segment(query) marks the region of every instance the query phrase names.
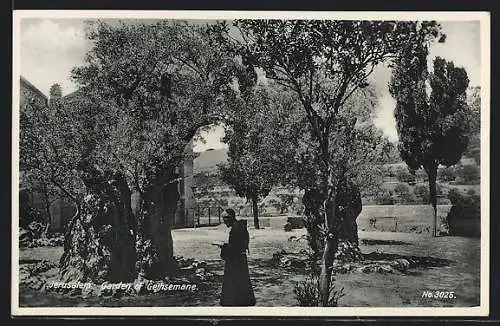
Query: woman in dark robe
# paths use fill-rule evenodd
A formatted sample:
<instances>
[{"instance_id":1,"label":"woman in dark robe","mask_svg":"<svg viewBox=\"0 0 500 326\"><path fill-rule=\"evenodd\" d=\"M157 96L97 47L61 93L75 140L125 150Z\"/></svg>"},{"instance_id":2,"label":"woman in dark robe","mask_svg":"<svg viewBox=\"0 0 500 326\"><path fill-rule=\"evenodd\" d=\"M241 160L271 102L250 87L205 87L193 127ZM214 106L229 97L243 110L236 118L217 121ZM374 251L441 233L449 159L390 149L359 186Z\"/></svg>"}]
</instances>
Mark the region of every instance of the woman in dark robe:
<instances>
[{"instance_id":1,"label":"woman in dark robe","mask_svg":"<svg viewBox=\"0 0 500 326\"><path fill-rule=\"evenodd\" d=\"M226 226L231 228L229 235L229 241L221 247L221 257L225 262L224 277L220 302L221 306L254 306L256 302L249 275L246 252L248 251L249 235L247 229L247 220L236 220L234 209L227 209L223 214L223 219Z\"/></svg>"}]
</instances>

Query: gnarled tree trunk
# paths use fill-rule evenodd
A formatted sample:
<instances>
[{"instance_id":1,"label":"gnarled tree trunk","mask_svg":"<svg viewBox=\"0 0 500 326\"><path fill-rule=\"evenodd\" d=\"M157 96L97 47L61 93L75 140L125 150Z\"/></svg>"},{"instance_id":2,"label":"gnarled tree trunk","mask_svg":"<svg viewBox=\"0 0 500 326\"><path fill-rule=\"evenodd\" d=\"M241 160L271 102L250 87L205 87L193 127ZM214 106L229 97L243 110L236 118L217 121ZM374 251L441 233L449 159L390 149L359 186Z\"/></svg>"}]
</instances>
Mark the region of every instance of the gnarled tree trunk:
<instances>
[{"instance_id":1,"label":"gnarled tree trunk","mask_svg":"<svg viewBox=\"0 0 500 326\"><path fill-rule=\"evenodd\" d=\"M60 260L60 277L62 281L91 281L97 283L101 283L105 281L116 282L133 280L136 276L136 256L134 230L136 229L135 220L130 207L130 193L128 185L124 177L120 172L116 172L106 178L97 171L93 171L94 177L86 180L86 184L90 193L79 206L75 215L68 224L65 236L64 252Z\"/></svg>"},{"instance_id":2,"label":"gnarled tree trunk","mask_svg":"<svg viewBox=\"0 0 500 326\"><path fill-rule=\"evenodd\" d=\"M178 266L173 253L173 242L171 231L174 221L177 208L177 203L180 197L178 190L178 182L174 173L174 168L165 173L163 177L158 179L156 184L149 189L142 196L142 204L141 213L143 217L142 228L143 247L140 249L142 257L139 263L143 271L147 277L156 279L174 275L178 272Z\"/></svg>"},{"instance_id":3,"label":"gnarled tree trunk","mask_svg":"<svg viewBox=\"0 0 500 326\"><path fill-rule=\"evenodd\" d=\"M319 260L322 255L324 244L324 238L322 235L321 228L324 223L324 219L321 213L321 206L323 202L323 197L319 191L315 189L306 189L302 199L304 206L304 224L308 232L307 238L309 246L313 251L315 256L315 260Z\"/></svg>"},{"instance_id":4,"label":"gnarled tree trunk","mask_svg":"<svg viewBox=\"0 0 500 326\"><path fill-rule=\"evenodd\" d=\"M341 180L338 184L336 193L333 200L326 200L319 190L311 189L306 190L302 200L305 207L305 225L308 231L308 242L315 255L315 260L321 259L321 276L323 291L323 304L327 305L331 278L331 268L334 262L339 242L342 241L350 241L354 249L358 247L358 231L356 219L362 211L361 194L357 186L352 182L345 180ZM325 226L325 213L332 224L326 229L330 236L325 238L324 230ZM335 215L333 216L333 207L335 207Z\"/></svg>"},{"instance_id":5,"label":"gnarled tree trunk","mask_svg":"<svg viewBox=\"0 0 500 326\"><path fill-rule=\"evenodd\" d=\"M332 279L332 269L336 251L337 251L339 238L338 225L338 220L335 214L335 200L336 194L333 188L324 203L325 221L326 225L325 246L323 252L319 282L320 284L321 301L323 306L328 306L330 295L330 290Z\"/></svg>"},{"instance_id":6,"label":"gnarled tree trunk","mask_svg":"<svg viewBox=\"0 0 500 326\"><path fill-rule=\"evenodd\" d=\"M361 194L358 188L353 182L345 181L339 183L336 198L336 216L338 217L340 225L339 230L339 241L350 241L354 246L358 246L358 229L356 220L362 210ZM325 242L321 230L324 225L324 216L321 214L324 198L318 190L313 189L309 189L305 191L302 201L305 207L304 213L305 217L304 223L308 233L308 242L310 247L317 256L318 260L322 255Z\"/></svg>"},{"instance_id":7,"label":"gnarled tree trunk","mask_svg":"<svg viewBox=\"0 0 500 326\"><path fill-rule=\"evenodd\" d=\"M336 215L338 218L340 223L339 236L340 241L350 241L356 248L359 244L358 235L358 228L356 220L362 210L362 204L361 193L357 185L348 180L342 180L338 186L338 191L336 197Z\"/></svg>"}]
</instances>

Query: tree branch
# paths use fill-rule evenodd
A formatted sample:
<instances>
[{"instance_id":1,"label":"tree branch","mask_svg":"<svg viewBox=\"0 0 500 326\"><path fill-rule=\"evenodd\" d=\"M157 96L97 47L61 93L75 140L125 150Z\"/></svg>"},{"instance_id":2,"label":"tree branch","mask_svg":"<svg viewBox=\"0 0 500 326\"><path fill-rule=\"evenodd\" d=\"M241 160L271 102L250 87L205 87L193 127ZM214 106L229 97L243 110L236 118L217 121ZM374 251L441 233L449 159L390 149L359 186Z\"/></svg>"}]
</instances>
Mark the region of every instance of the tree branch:
<instances>
[{"instance_id":1,"label":"tree branch","mask_svg":"<svg viewBox=\"0 0 500 326\"><path fill-rule=\"evenodd\" d=\"M73 194L64 187L57 181L56 181L54 177L52 176L50 179L53 184L58 188L68 197L73 201L74 201L78 208L80 207L80 203L76 197L77 196Z\"/></svg>"},{"instance_id":2,"label":"tree branch","mask_svg":"<svg viewBox=\"0 0 500 326\"><path fill-rule=\"evenodd\" d=\"M187 59L176 56L173 55L172 58L179 61L190 68L200 76L203 81L206 81L207 78L205 73L202 71L200 67L197 67L195 63L190 63Z\"/></svg>"}]
</instances>

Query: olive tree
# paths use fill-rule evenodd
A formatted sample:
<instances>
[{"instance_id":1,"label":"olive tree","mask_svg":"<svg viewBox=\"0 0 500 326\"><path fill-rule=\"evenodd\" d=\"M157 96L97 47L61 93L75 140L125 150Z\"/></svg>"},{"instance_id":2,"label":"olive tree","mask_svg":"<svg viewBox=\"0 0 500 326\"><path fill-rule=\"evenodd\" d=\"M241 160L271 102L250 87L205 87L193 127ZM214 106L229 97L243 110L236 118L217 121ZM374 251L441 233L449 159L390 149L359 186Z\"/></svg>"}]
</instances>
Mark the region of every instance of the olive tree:
<instances>
[{"instance_id":1,"label":"olive tree","mask_svg":"<svg viewBox=\"0 0 500 326\"><path fill-rule=\"evenodd\" d=\"M421 41L418 36L422 35L426 38L436 38L439 32L438 25L434 22L355 21L301 20L238 20L233 23L239 34L234 37L226 24L219 24L218 28L222 37L235 47L243 58L245 65L259 67L264 70L267 77L295 93L307 118L319 163L320 184L319 193L323 218L326 228L325 246L321 276L322 305L327 305L331 278L331 268L337 248L339 223L335 213L335 200L339 181L334 172L335 147L330 146L332 132L338 125L339 111L356 91L368 86L368 77L378 64L392 58L399 53L402 47L409 47ZM345 128L353 128L348 124Z\"/></svg>"},{"instance_id":2,"label":"olive tree","mask_svg":"<svg viewBox=\"0 0 500 326\"><path fill-rule=\"evenodd\" d=\"M231 113L225 121L226 130L224 140L229 146L227 163L219 166L222 180L231 185L239 196L251 201L255 228L259 230L259 216L258 202L266 197L274 187L280 183L286 162L284 162L286 141L287 136L279 126L283 124L283 118L279 113L289 110L289 105L296 105L291 98L284 96L270 86L259 85L238 93L238 97L230 101L226 105L231 107Z\"/></svg>"},{"instance_id":3,"label":"olive tree","mask_svg":"<svg viewBox=\"0 0 500 326\"><path fill-rule=\"evenodd\" d=\"M234 59L226 55L214 42L208 29L204 26L175 22L161 21L153 24L112 24L99 22L89 29L88 36L93 45L87 55L85 64L72 70L72 77L79 87L78 91L62 99L59 119L63 122L61 127L68 141L56 148L59 155L71 155L68 166L49 163L49 169L63 169L64 174L53 180L58 181L66 175L80 184L80 196L73 196L78 208L77 213L68 224L60 271L62 280L122 281L131 280L140 272L153 279L176 273L177 266L174 256L171 228L179 197L178 183L181 176L179 168L184 158L185 150L199 129L211 124L219 118L224 97L232 92ZM49 141L43 148L51 149Z\"/></svg>"}]
</instances>

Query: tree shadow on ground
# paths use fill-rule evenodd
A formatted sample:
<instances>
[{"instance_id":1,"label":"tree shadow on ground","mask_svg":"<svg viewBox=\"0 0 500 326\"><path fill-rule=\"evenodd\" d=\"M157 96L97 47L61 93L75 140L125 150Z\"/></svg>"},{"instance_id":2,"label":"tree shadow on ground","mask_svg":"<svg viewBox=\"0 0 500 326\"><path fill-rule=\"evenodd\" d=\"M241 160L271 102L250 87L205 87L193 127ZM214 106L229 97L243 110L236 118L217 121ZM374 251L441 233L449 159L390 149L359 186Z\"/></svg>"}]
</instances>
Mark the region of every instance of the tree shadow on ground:
<instances>
[{"instance_id":1,"label":"tree shadow on ground","mask_svg":"<svg viewBox=\"0 0 500 326\"><path fill-rule=\"evenodd\" d=\"M40 259L20 259L19 262L20 265L27 264L33 264L38 263L43 261Z\"/></svg>"},{"instance_id":2,"label":"tree shadow on ground","mask_svg":"<svg viewBox=\"0 0 500 326\"><path fill-rule=\"evenodd\" d=\"M444 267L449 266L455 263L454 261L447 259L433 257L427 256L412 256L386 253L376 251L366 254L362 254L365 261L394 261L399 259L403 259L407 260L410 264L410 268L423 268L440 267Z\"/></svg>"},{"instance_id":3,"label":"tree shadow on ground","mask_svg":"<svg viewBox=\"0 0 500 326\"><path fill-rule=\"evenodd\" d=\"M360 239L361 245L368 245L366 246L375 245L411 245L411 243L406 242L402 241L392 240L387 240L369 239Z\"/></svg>"},{"instance_id":4,"label":"tree shadow on ground","mask_svg":"<svg viewBox=\"0 0 500 326\"><path fill-rule=\"evenodd\" d=\"M393 267L407 275L420 275L420 271L424 269L446 267L457 263L452 260L428 256L417 256L388 253L377 251L368 253L361 253L361 259L345 261L336 261L335 265L339 272L343 273L355 271L359 271L368 272L372 266L377 270L377 266ZM253 260L253 265L265 270L272 269L276 271L284 271L288 273L309 274L309 267L308 256L302 252L289 252L281 251L272 258L260 259ZM387 268L382 270L387 272Z\"/></svg>"}]
</instances>

